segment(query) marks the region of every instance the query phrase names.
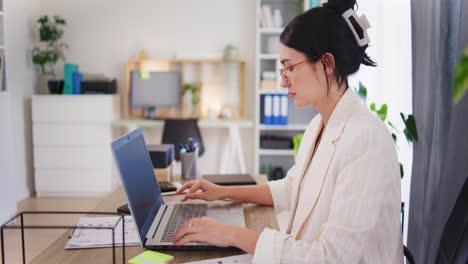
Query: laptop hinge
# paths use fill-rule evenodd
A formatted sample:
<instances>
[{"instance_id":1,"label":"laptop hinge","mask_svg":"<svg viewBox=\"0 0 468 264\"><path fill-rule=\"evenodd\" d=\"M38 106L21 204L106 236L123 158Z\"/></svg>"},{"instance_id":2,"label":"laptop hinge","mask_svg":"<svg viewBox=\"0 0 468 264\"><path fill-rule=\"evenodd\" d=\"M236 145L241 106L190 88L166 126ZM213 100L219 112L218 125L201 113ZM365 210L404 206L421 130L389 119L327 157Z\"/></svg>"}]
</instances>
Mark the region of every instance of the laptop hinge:
<instances>
[{"instance_id":1,"label":"laptop hinge","mask_svg":"<svg viewBox=\"0 0 468 264\"><path fill-rule=\"evenodd\" d=\"M146 239L153 239L159 227L164 215L167 210L168 206L165 204L163 204L160 208L157 214L154 219L153 224L152 222L151 226L146 235Z\"/></svg>"}]
</instances>

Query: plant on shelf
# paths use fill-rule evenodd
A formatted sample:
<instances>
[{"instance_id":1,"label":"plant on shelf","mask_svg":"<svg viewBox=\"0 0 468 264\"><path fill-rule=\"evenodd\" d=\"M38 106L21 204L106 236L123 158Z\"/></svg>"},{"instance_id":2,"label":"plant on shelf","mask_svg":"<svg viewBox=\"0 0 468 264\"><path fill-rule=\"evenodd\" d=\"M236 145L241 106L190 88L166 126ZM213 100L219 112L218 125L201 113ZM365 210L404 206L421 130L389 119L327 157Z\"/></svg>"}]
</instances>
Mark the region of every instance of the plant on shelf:
<instances>
[{"instance_id":1,"label":"plant on shelf","mask_svg":"<svg viewBox=\"0 0 468 264\"><path fill-rule=\"evenodd\" d=\"M391 133L393 139L396 145L397 139L397 135L404 134L406 138L408 143L417 142L418 140L418 134L416 125L416 121L413 115L406 115L400 111L400 116L402 120L405 127L402 131L395 126L392 122L387 120L388 106L387 104L383 104L379 109L374 102L369 105L369 109L373 112L384 122L385 122ZM361 98L365 103L367 98L367 88L359 81L359 89L355 91ZM401 179L404 175L404 170L403 166L400 161L400 167Z\"/></svg>"},{"instance_id":2,"label":"plant on shelf","mask_svg":"<svg viewBox=\"0 0 468 264\"><path fill-rule=\"evenodd\" d=\"M182 95L184 98L184 103L183 101L184 109L184 115L189 116L195 115L194 114L194 110L198 104L199 102L199 96L198 94L200 89L200 85L198 84L184 84L182 90Z\"/></svg>"},{"instance_id":3,"label":"plant on shelf","mask_svg":"<svg viewBox=\"0 0 468 264\"><path fill-rule=\"evenodd\" d=\"M40 46L33 47L32 54L32 60L35 65L39 66L42 75L50 74L55 78L54 66L60 59L64 60L64 54L63 50L68 47L65 43L61 42L61 37L62 39L64 33L63 28L66 24L66 20L58 16L54 16L52 20L46 14L38 19L39 28Z\"/></svg>"}]
</instances>

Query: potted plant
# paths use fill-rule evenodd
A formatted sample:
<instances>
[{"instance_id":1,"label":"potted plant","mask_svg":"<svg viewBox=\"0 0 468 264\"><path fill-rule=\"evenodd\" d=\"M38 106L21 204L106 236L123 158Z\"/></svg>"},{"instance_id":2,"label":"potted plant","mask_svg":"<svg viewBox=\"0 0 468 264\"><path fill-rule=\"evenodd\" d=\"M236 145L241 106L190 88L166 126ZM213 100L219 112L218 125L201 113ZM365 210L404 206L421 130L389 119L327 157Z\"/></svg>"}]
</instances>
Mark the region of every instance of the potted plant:
<instances>
[{"instance_id":1,"label":"potted plant","mask_svg":"<svg viewBox=\"0 0 468 264\"><path fill-rule=\"evenodd\" d=\"M32 49L32 60L35 65L37 65L40 71L40 76L39 88L40 92L45 93L46 86L48 86L51 93L60 93L63 88L63 81L57 80L54 70L55 64L60 60L64 61L64 54L63 50L68 46L61 41L64 32L62 28L66 25L66 21L62 18L58 16L54 16L51 20L48 15L38 18L40 44ZM60 90L60 83L62 88ZM47 83L50 85L45 85Z\"/></svg>"},{"instance_id":2,"label":"potted plant","mask_svg":"<svg viewBox=\"0 0 468 264\"><path fill-rule=\"evenodd\" d=\"M197 106L199 102L199 98L198 93L200 89L200 85L196 84L185 84L183 87L182 91L183 101L183 114L186 116L193 116L197 114L196 111L196 106Z\"/></svg>"}]
</instances>

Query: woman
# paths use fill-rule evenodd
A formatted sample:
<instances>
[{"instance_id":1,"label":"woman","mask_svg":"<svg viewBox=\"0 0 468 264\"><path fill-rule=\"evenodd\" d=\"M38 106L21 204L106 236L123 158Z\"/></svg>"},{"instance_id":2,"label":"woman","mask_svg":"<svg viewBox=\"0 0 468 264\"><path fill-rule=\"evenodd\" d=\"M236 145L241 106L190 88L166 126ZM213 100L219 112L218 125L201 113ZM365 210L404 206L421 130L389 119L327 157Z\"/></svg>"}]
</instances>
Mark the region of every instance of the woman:
<instances>
[{"instance_id":1,"label":"woman","mask_svg":"<svg viewBox=\"0 0 468 264\"><path fill-rule=\"evenodd\" d=\"M361 18L357 17L352 9L356 4L355 0L331 0L322 7L312 9L300 15L290 22L280 36L280 58L284 67L281 71L282 87L286 87L296 106L300 108L312 106L320 112L310 123L303 138L296 161L285 179L258 186L238 187L223 187L201 180L188 182L179 191L189 190L182 200L201 199L210 201L225 198L264 205L273 205L277 211L289 210L291 215L286 233L267 229L260 233L244 228L227 225L206 217L192 219L183 224L174 237L174 243L179 246L194 240L222 247L234 246L254 255L254 263L404 263L400 223L400 188L399 165L393 141L384 123L368 111L354 92L348 86L347 77L356 72L361 64L372 66L376 65L365 53L369 41L365 30L370 26Z\"/></svg>"}]
</instances>

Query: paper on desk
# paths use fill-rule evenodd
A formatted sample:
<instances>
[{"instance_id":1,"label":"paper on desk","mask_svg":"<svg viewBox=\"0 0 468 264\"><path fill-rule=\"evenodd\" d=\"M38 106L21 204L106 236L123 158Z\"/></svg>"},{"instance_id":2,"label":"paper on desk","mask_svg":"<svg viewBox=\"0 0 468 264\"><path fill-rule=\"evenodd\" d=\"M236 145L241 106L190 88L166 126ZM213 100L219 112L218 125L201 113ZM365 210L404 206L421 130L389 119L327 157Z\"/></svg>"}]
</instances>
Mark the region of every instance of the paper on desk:
<instances>
[{"instance_id":1,"label":"paper on desk","mask_svg":"<svg viewBox=\"0 0 468 264\"><path fill-rule=\"evenodd\" d=\"M238 255L229 257L212 259L200 261L190 262L184 263L187 264L251 264L253 259L253 256L249 254L245 254L241 255Z\"/></svg>"},{"instance_id":2,"label":"paper on desk","mask_svg":"<svg viewBox=\"0 0 468 264\"><path fill-rule=\"evenodd\" d=\"M112 227L116 224L120 217L116 216L114 217L81 217L77 225L77 228L70 234L70 238L67 242L65 249L91 248L106 247L112 247L112 229L81 229L80 226L93 227ZM131 216L124 216L125 226L125 246L135 245L139 245L140 241L138 235L135 225ZM122 246L122 224L121 220L114 230L115 232L115 246Z\"/></svg>"}]
</instances>

